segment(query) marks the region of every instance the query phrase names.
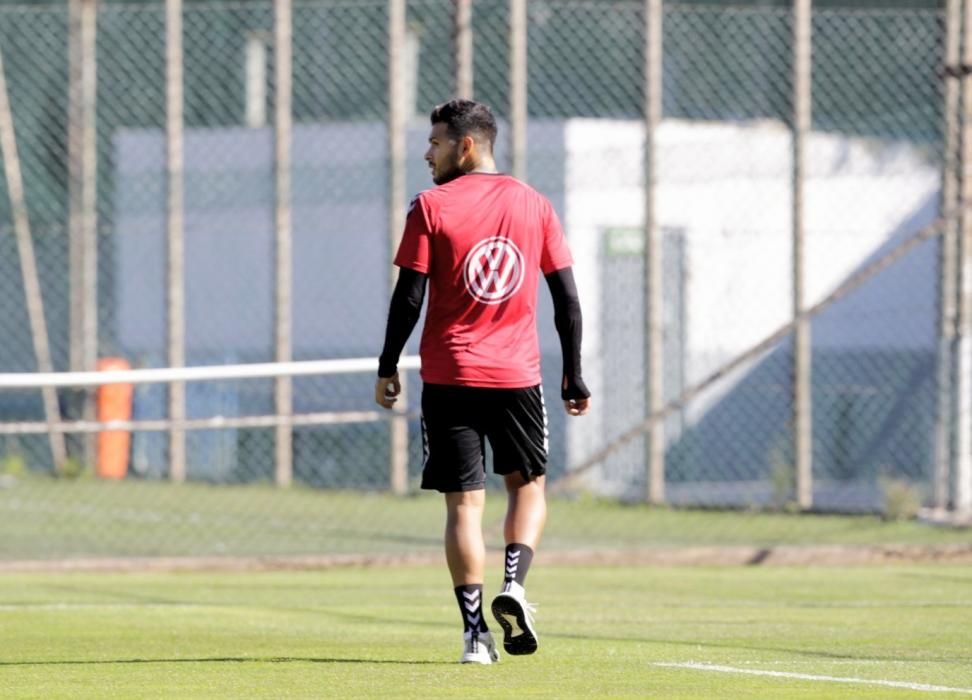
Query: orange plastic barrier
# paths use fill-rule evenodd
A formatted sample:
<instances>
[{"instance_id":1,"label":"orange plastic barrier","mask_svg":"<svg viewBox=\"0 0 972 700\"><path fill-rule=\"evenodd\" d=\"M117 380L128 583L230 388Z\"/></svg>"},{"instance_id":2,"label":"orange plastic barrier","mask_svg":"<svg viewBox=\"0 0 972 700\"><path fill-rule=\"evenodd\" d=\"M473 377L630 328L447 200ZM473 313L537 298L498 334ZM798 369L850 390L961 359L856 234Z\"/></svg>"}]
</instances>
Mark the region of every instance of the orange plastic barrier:
<instances>
[{"instance_id":1,"label":"orange plastic barrier","mask_svg":"<svg viewBox=\"0 0 972 700\"><path fill-rule=\"evenodd\" d=\"M98 432L97 436L96 457L96 473L99 478L108 479L122 479L127 475L131 438L130 431L124 430ZM98 387L96 401L98 421L121 420L130 420L132 412L133 385L129 384L109 384ZM130 369L130 363L123 358L113 357L99 360L96 367L100 371Z\"/></svg>"}]
</instances>

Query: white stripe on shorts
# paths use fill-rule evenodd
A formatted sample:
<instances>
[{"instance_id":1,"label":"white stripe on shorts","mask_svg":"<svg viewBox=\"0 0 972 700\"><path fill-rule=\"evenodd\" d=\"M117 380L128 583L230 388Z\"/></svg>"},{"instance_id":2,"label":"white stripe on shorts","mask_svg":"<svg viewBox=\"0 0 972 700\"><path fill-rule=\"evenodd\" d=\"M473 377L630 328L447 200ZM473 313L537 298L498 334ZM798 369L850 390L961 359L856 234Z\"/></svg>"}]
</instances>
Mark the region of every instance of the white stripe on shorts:
<instances>
[{"instance_id":1,"label":"white stripe on shorts","mask_svg":"<svg viewBox=\"0 0 972 700\"><path fill-rule=\"evenodd\" d=\"M543 448L545 456L549 456L549 436L548 417L544 397L543 386L539 385L540 393L541 406L543 414L543 423L544 439Z\"/></svg>"},{"instance_id":2,"label":"white stripe on shorts","mask_svg":"<svg viewBox=\"0 0 972 700\"><path fill-rule=\"evenodd\" d=\"M424 469L428 462L430 454L428 435L426 424L424 416L420 416L420 423L422 439L423 456L422 465Z\"/></svg>"}]
</instances>

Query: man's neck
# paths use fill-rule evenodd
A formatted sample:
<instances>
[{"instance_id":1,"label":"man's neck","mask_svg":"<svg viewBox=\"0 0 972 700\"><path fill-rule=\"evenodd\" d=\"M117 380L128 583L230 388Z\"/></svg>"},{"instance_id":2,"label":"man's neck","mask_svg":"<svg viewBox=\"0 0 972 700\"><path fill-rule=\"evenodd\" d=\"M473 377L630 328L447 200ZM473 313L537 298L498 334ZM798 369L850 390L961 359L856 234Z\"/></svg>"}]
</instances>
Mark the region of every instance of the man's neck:
<instances>
[{"instance_id":1,"label":"man's neck","mask_svg":"<svg viewBox=\"0 0 972 700\"><path fill-rule=\"evenodd\" d=\"M474 173L489 174L494 174L498 173L495 163L495 160L491 158L483 158L473 165L473 167L465 173L469 174Z\"/></svg>"}]
</instances>

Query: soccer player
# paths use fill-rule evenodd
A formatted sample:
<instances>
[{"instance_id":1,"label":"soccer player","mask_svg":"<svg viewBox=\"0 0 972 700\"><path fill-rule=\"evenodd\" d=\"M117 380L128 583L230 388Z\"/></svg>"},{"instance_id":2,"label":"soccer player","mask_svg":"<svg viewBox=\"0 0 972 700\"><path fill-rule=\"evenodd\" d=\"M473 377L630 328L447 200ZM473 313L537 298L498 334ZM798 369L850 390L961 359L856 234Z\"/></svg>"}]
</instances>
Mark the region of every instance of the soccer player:
<instances>
[{"instance_id":1,"label":"soccer player","mask_svg":"<svg viewBox=\"0 0 972 700\"><path fill-rule=\"evenodd\" d=\"M427 285L429 301L421 342L423 469L421 487L444 492L446 508L445 553L464 627L462 663L490 664L500 659L482 611L485 547L481 524L485 500L485 439L493 449L493 470L504 477L508 500L505 522L505 576L502 590L491 603L492 613L504 631L504 649L511 655L532 654L538 647L531 605L526 601L524 583L547 517L544 487L548 448L547 418L542 388L536 312L540 272L550 288L563 358L561 394L568 415L579 416L589 412L590 394L581 376L581 311L571 267L573 262L559 220L549 201L526 184L497 171L492 151L498 128L489 106L469 100L452 100L432 110L427 160L436 187L418 194L410 206L400 247L394 261L401 270L391 300L375 391L376 403L391 410L401 389L397 366L402 350L419 317Z\"/></svg>"}]
</instances>

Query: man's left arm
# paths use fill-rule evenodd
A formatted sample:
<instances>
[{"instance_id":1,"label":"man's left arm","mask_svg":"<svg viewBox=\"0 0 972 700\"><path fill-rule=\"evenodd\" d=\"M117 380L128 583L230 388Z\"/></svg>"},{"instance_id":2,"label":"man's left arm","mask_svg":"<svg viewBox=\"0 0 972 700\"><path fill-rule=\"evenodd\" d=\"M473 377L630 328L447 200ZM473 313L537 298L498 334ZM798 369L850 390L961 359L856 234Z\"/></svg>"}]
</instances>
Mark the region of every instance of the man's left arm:
<instances>
[{"instance_id":1,"label":"man's left arm","mask_svg":"<svg viewBox=\"0 0 972 700\"><path fill-rule=\"evenodd\" d=\"M545 275L554 305L554 321L560 340L563 359L563 375L561 387L561 395L567 411L570 415L584 415L589 409L591 395L582 378L581 363L582 317L580 304L571 267L565 267Z\"/></svg>"}]
</instances>

